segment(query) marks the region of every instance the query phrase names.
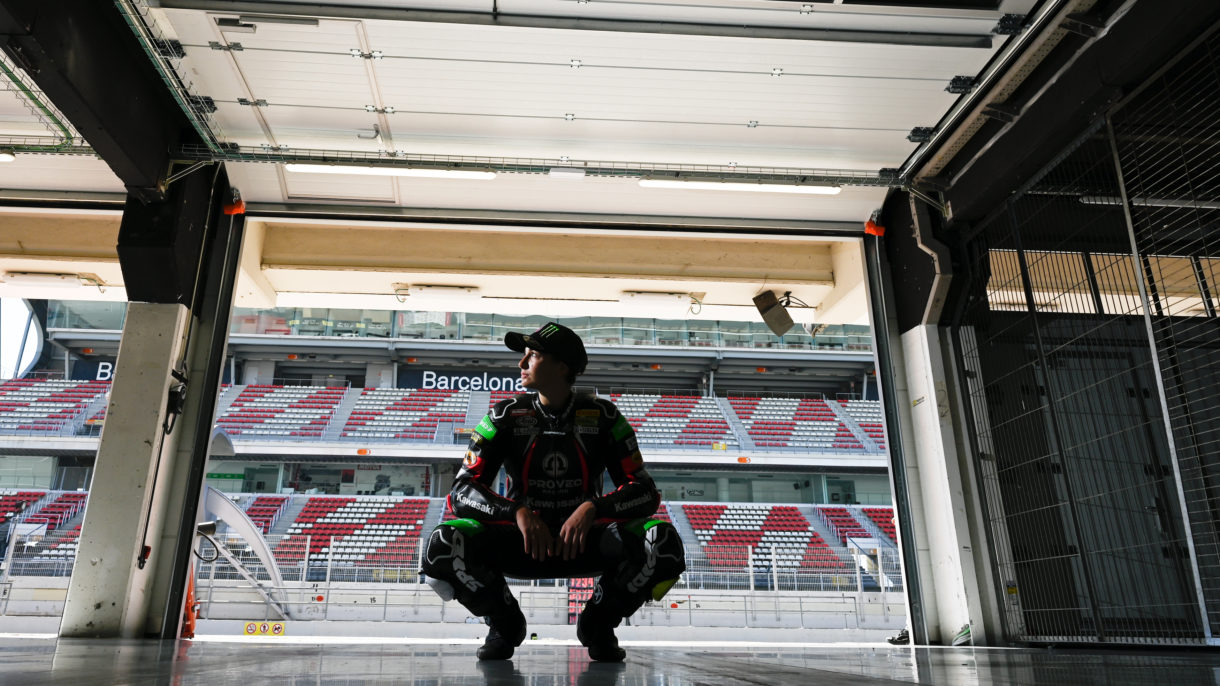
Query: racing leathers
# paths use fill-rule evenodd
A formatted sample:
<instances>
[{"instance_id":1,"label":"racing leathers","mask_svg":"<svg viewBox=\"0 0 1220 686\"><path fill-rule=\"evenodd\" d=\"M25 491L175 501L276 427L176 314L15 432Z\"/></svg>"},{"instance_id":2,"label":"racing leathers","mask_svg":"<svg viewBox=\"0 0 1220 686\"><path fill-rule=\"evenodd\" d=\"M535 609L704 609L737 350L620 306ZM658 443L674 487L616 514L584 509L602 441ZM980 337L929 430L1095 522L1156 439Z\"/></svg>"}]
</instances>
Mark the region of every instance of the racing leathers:
<instances>
[{"instance_id":1,"label":"racing leathers","mask_svg":"<svg viewBox=\"0 0 1220 686\"><path fill-rule=\"evenodd\" d=\"M602 575L585 610L600 612L615 625L650 598L659 600L685 569L683 546L674 528L667 522L649 519L657 510L661 497L643 464L634 432L624 415L608 400L572 393L566 405L557 412L543 406L535 392L498 402L474 430L462 467L457 475L447 503L458 519L439 525L432 534L421 565L432 586L444 599L456 599L477 616L490 616L516 604L503 578L556 578ZM586 501L594 505L597 519L588 533L584 552L569 561L555 555L539 562L527 554L515 514L523 506L535 511L554 538L572 513ZM506 494L502 497L491 488L502 466L506 475ZM603 475L607 472L616 488L603 495Z\"/></svg>"}]
</instances>

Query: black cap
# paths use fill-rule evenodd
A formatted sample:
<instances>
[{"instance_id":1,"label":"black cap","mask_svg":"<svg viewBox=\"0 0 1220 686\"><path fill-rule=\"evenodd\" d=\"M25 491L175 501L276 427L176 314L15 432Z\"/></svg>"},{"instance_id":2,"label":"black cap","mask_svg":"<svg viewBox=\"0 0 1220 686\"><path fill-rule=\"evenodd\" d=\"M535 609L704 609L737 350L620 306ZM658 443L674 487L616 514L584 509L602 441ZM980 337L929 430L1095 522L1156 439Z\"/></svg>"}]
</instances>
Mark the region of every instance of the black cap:
<instances>
[{"instance_id":1,"label":"black cap","mask_svg":"<svg viewBox=\"0 0 1220 686\"><path fill-rule=\"evenodd\" d=\"M573 375L579 375L585 371L588 359L582 340L576 333L567 327L553 322L549 322L530 334L524 334L517 332L508 332L505 336L505 345L512 350L522 352L527 348L551 354L568 365Z\"/></svg>"}]
</instances>

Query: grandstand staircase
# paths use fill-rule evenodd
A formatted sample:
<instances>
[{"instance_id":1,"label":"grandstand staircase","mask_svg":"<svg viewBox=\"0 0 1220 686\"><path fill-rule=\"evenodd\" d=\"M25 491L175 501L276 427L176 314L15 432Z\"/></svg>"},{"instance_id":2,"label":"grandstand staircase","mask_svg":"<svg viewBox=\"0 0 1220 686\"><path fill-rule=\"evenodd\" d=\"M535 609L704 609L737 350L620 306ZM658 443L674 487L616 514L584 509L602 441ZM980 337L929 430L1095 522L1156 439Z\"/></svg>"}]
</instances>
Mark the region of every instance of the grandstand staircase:
<instances>
[{"instance_id":1,"label":"grandstand staircase","mask_svg":"<svg viewBox=\"0 0 1220 686\"><path fill-rule=\"evenodd\" d=\"M726 397L717 396L715 399L717 405L735 436L742 450L755 450L756 446L746 427L736 413Z\"/></svg>"},{"instance_id":2,"label":"grandstand staircase","mask_svg":"<svg viewBox=\"0 0 1220 686\"><path fill-rule=\"evenodd\" d=\"M666 502L669 517L673 525L677 530L684 544L688 566L693 562L697 562L702 566L707 565L706 555L694 529L679 502Z\"/></svg>"},{"instance_id":3,"label":"grandstand staircase","mask_svg":"<svg viewBox=\"0 0 1220 686\"><path fill-rule=\"evenodd\" d=\"M827 400L825 404L831 409L841 423L848 428L865 447L868 451L882 451L881 447L857 422L844 408L837 400Z\"/></svg>"},{"instance_id":4,"label":"grandstand staircase","mask_svg":"<svg viewBox=\"0 0 1220 686\"><path fill-rule=\"evenodd\" d=\"M798 505L798 509L810 523L810 528L814 531L829 545L845 564L851 567L854 563L852 555L839 539L835 533L826 523L819 512L817 507L809 505Z\"/></svg>"},{"instance_id":5,"label":"grandstand staircase","mask_svg":"<svg viewBox=\"0 0 1220 686\"><path fill-rule=\"evenodd\" d=\"M445 509L446 501L445 497L429 498L429 505L422 520L420 525L421 529L419 537L419 547L417 559L422 561L424 558L424 552L433 529L440 524L443 518Z\"/></svg>"},{"instance_id":6,"label":"grandstand staircase","mask_svg":"<svg viewBox=\"0 0 1220 686\"><path fill-rule=\"evenodd\" d=\"M343 431L351 415L362 395L363 389L355 388L348 388L341 402L337 405L321 438L322 441L339 441Z\"/></svg>"},{"instance_id":7,"label":"grandstand staircase","mask_svg":"<svg viewBox=\"0 0 1220 686\"><path fill-rule=\"evenodd\" d=\"M429 506L423 518L421 526L424 532L430 533L432 528L440 524L444 515L447 500L445 496L435 498L430 498ZM421 538L426 537L421 534Z\"/></svg>"},{"instance_id":8,"label":"grandstand staircase","mask_svg":"<svg viewBox=\"0 0 1220 686\"><path fill-rule=\"evenodd\" d=\"M812 526L826 541L830 542L836 552L852 570L858 567L862 586L864 591L876 591L881 589L877 561L873 555L867 555L863 565L857 563L851 551L840 542L838 537L822 518L815 506L801 506L800 510L806 515ZM883 534L876 527L865 515L856 508L846 507L853 517L865 530L873 534L882 548L892 542Z\"/></svg>"},{"instance_id":9,"label":"grandstand staircase","mask_svg":"<svg viewBox=\"0 0 1220 686\"><path fill-rule=\"evenodd\" d=\"M68 432L72 435L76 435L80 434L86 425L85 423L96 414L107 407L110 396L109 389L94 399L77 415L70 421Z\"/></svg>"},{"instance_id":10,"label":"grandstand staircase","mask_svg":"<svg viewBox=\"0 0 1220 686\"><path fill-rule=\"evenodd\" d=\"M269 536L284 536L305 506L308 501L308 497L298 497L294 495L289 497L289 502L285 504L283 509L280 514L278 519L268 533Z\"/></svg>"},{"instance_id":11,"label":"grandstand staircase","mask_svg":"<svg viewBox=\"0 0 1220 686\"><path fill-rule=\"evenodd\" d=\"M897 547L897 543L886 534L875 521L862 511L858 511L852 510L853 515L863 528L867 531L883 545L893 548Z\"/></svg>"},{"instance_id":12,"label":"grandstand staircase","mask_svg":"<svg viewBox=\"0 0 1220 686\"><path fill-rule=\"evenodd\" d=\"M488 413L488 409L491 403L491 395L489 391L471 391L466 418L462 425L465 427L473 427Z\"/></svg>"},{"instance_id":13,"label":"grandstand staircase","mask_svg":"<svg viewBox=\"0 0 1220 686\"><path fill-rule=\"evenodd\" d=\"M86 509L82 507L78 513L52 531L40 542L40 546L46 549L53 548L70 539L75 539L79 536L76 527L83 526L83 522Z\"/></svg>"},{"instance_id":14,"label":"grandstand staircase","mask_svg":"<svg viewBox=\"0 0 1220 686\"><path fill-rule=\"evenodd\" d=\"M222 417L228 410L232 404L244 389L245 385L232 385L222 390L218 399L216 413L216 417Z\"/></svg>"}]
</instances>

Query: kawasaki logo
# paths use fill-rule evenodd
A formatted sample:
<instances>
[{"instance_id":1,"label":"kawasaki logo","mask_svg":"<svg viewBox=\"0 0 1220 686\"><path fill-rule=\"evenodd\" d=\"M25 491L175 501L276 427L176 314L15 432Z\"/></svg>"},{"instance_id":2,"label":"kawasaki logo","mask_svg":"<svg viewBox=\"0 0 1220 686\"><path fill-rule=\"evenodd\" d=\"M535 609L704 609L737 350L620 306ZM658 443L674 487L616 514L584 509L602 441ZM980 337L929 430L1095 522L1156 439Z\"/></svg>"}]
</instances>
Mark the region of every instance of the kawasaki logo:
<instances>
[{"instance_id":1,"label":"kawasaki logo","mask_svg":"<svg viewBox=\"0 0 1220 686\"><path fill-rule=\"evenodd\" d=\"M474 499L459 495L457 499L463 505L471 507L487 514L493 514L493 509L491 505L474 500Z\"/></svg>"},{"instance_id":2,"label":"kawasaki logo","mask_svg":"<svg viewBox=\"0 0 1220 686\"><path fill-rule=\"evenodd\" d=\"M646 503L651 500L651 496L645 495L646 496L641 496L631 500L615 504L614 508L615 512L620 512Z\"/></svg>"}]
</instances>

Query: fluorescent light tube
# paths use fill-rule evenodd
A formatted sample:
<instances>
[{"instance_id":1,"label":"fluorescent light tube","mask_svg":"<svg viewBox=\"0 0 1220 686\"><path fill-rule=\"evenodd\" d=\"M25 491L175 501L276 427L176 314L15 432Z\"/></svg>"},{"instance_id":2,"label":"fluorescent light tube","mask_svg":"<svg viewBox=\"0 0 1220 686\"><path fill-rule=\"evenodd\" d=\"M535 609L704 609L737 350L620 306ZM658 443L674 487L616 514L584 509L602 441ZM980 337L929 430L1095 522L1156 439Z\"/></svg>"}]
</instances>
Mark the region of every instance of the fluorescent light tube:
<instances>
[{"instance_id":1,"label":"fluorescent light tube","mask_svg":"<svg viewBox=\"0 0 1220 686\"><path fill-rule=\"evenodd\" d=\"M318 18L267 15L239 15L238 22L253 24L261 23L295 25L310 26L316 27L320 25Z\"/></svg>"},{"instance_id":2,"label":"fluorescent light tube","mask_svg":"<svg viewBox=\"0 0 1220 686\"><path fill-rule=\"evenodd\" d=\"M20 286L46 288L81 288L83 284L78 274L54 273L12 272L4 272L3 281L11 286Z\"/></svg>"},{"instance_id":3,"label":"fluorescent light tube","mask_svg":"<svg viewBox=\"0 0 1220 686\"><path fill-rule=\"evenodd\" d=\"M286 171L297 173L364 175L461 179L488 180L496 178L496 173L489 171L420 168L340 165L289 163L284 165Z\"/></svg>"},{"instance_id":4,"label":"fluorescent light tube","mask_svg":"<svg viewBox=\"0 0 1220 686\"><path fill-rule=\"evenodd\" d=\"M804 185L760 183L701 181L689 181L670 179L640 179L639 186L647 188L660 188L694 190L766 192L827 195L837 195L841 190L838 186L815 185Z\"/></svg>"}]
</instances>

